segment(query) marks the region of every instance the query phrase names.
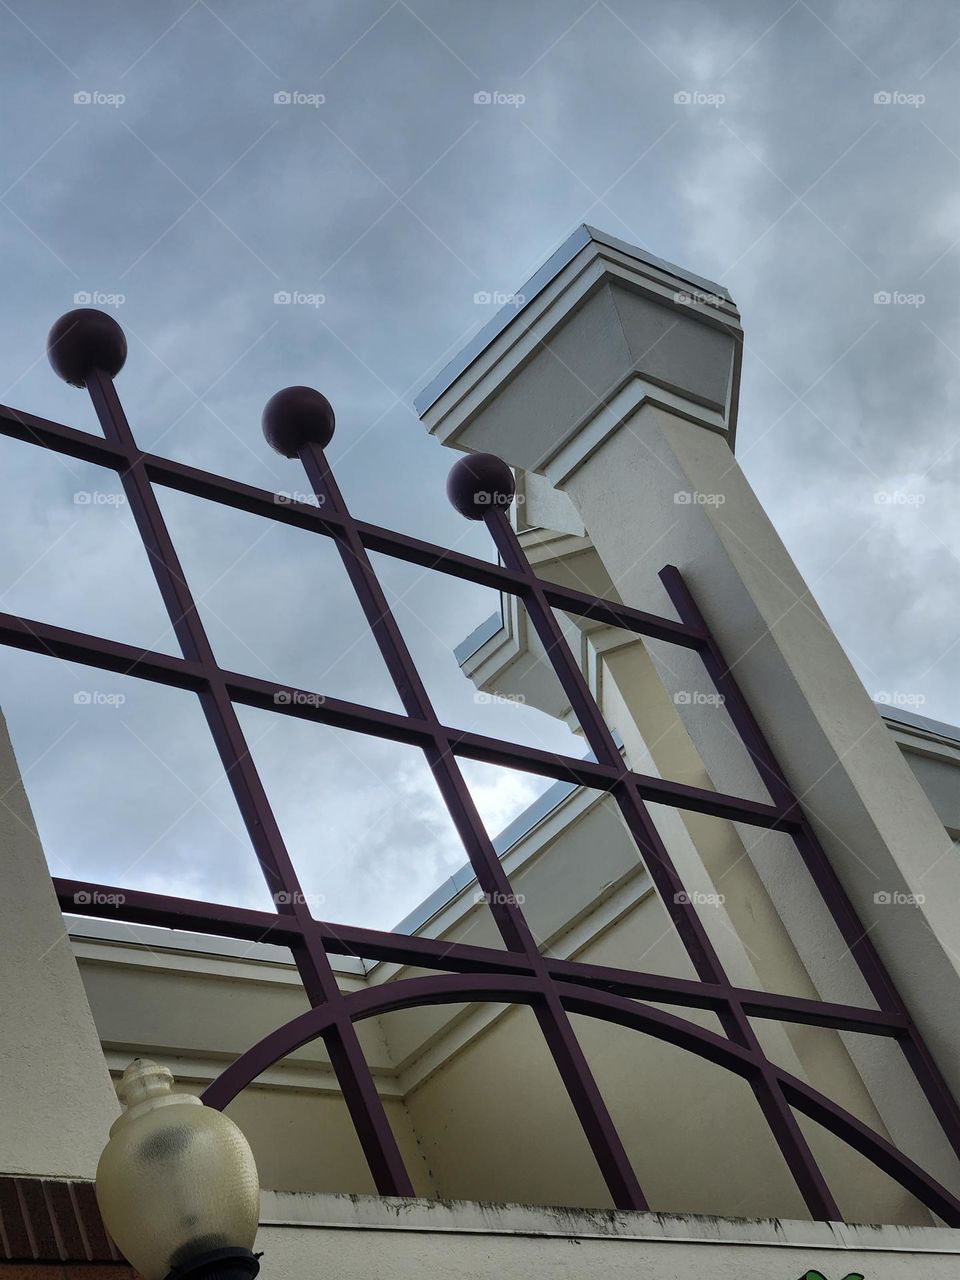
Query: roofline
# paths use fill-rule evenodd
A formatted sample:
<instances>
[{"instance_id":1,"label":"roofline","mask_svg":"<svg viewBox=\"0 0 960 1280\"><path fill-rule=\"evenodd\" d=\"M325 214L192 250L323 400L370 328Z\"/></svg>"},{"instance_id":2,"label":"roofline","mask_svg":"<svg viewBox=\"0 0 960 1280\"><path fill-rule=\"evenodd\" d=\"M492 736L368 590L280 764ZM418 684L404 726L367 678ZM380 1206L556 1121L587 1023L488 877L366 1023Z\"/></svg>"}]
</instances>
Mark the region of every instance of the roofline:
<instances>
[{"instance_id":1,"label":"roofline","mask_svg":"<svg viewBox=\"0 0 960 1280\"><path fill-rule=\"evenodd\" d=\"M421 417L502 332L506 329L587 245L593 242L632 257L675 277L678 282L695 286L733 303L730 293L724 286L656 256L584 223L579 226L523 285L513 296L513 300L503 306L415 397L413 406Z\"/></svg>"}]
</instances>

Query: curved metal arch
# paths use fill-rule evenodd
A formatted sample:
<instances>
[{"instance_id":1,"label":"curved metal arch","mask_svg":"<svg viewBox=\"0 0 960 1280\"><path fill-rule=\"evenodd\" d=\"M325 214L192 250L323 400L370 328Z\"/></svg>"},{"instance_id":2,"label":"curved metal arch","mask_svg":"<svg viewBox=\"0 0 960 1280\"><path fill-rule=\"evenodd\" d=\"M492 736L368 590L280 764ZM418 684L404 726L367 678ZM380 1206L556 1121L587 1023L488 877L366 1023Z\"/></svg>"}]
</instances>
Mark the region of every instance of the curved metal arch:
<instances>
[{"instance_id":1,"label":"curved metal arch","mask_svg":"<svg viewBox=\"0 0 960 1280\"><path fill-rule=\"evenodd\" d=\"M776 1080L789 1104L828 1130L863 1156L951 1226L960 1226L960 1200L887 1140L804 1081L728 1039L687 1020L620 995L557 981L556 988L566 1012L595 1018L647 1034L686 1050L747 1080L766 1072ZM297 1049L329 1032L345 1011L351 1022L405 1009L470 1000L532 1005L543 999L543 990L534 976L469 974L436 974L394 982L344 995L340 1012L332 1006L316 1006L278 1028L239 1057L203 1092L202 1101L220 1110L225 1107L262 1072Z\"/></svg>"}]
</instances>

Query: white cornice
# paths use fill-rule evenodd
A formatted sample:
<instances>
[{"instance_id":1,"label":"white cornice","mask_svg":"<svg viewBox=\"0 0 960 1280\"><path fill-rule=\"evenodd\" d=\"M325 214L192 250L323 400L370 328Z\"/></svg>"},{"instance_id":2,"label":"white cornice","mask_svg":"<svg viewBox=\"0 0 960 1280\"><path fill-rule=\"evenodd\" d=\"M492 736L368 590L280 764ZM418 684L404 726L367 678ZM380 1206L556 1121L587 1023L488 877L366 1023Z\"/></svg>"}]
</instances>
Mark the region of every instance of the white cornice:
<instances>
[{"instance_id":1,"label":"white cornice","mask_svg":"<svg viewBox=\"0 0 960 1280\"><path fill-rule=\"evenodd\" d=\"M687 395L679 385L655 387L647 376L646 395L670 410L711 429L725 432L733 444L740 373L741 331L738 311L726 295L709 293L695 285L684 285L677 269L667 270L621 243L592 238L509 319L500 324L485 345L468 348L469 357L428 404L429 396L418 401L423 422L442 443L468 449L482 446L462 439L464 432L507 383L513 380L542 345L556 335L565 322L605 285L612 284L653 301L685 321L692 317L734 337L733 357L723 406L712 406ZM601 412L643 371L629 354L612 384L598 391L596 399ZM555 452L561 451L587 424L582 420L556 444ZM591 421L598 411L594 407L587 416Z\"/></svg>"}]
</instances>

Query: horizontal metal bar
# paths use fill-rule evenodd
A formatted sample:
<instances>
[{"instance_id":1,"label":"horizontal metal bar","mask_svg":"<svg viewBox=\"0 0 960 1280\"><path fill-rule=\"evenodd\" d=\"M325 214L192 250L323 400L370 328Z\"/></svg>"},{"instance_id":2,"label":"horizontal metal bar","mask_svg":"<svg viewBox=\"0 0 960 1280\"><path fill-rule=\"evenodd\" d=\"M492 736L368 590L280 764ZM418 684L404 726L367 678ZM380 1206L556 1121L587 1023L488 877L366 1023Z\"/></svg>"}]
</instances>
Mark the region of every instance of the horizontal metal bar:
<instances>
[{"instance_id":1,"label":"horizontal metal bar","mask_svg":"<svg viewBox=\"0 0 960 1280\"><path fill-rule=\"evenodd\" d=\"M646 800L761 827L794 831L798 821L768 805L712 791L512 743L454 728L440 727L454 755L610 792L620 781L634 782ZM199 663L0 612L0 643L27 651L68 660L165 685L198 692L207 687L207 679ZM225 670L222 675L231 699L242 704L361 733L421 747L435 741L435 730L424 720L329 697L318 693Z\"/></svg>"},{"instance_id":2,"label":"horizontal metal bar","mask_svg":"<svg viewBox=\"0 0 960 1280\"><path fill-rule=\"evenodd\" d=\"M554 979L630 997L719 1012L735 999L749 1016L892 1037L906 1035L910 1025L903 1015L742 988L731 988L663 975L610 968L578 961L545 957L547 970ZM293 945L302 934L293 918L224 904L213 904L59 877L52 880L62 909L70 914L164 927L277 945ZM530 973L530 966L522 955L499 949L319 921L314 925L328 953L414 967L435 968L451 972Z\"/></svg>"},{"instance_id":3,"label":"horizontal metal bar","mask_svg":"<svg viewBox=\"0 0 960 1280\"><path fill-rule=\"evenodd\" d=\"M619 970L577 961L547 959L547 965L549 973L557 979L608 991L634 999L643 999L687 1007L696 1007L719 1012L733 1001L739 1004L748 1016L899 1038L908 1034L909 1022L902 1014L742 988L733 987L628 970Z\"/></svg>"},{"instance_id":4,"label":"horizontal metal bar","mask_svg":"<svg viewBox=\"0 0 960 1280\"><path fill-rule=\"evenodd\" d=\"M53 883L62 911L80 916L142 924L179 930L191 930L210 935L284 946L296 943L301 937L300 927L292 916L222 904L215 904L74 879L53 877Z\"/></svg>"},{"instance_id":5,"label":"horizontal metal bar","mask_svg":"<svg viewBox=\"0 0 960 1280\"><path fill-rule=\"evenodd\" d=\"M543 594L550 605L561 610L681 646L699 650L707 643L707 633L684 623L649 613L543 580Z\"/></svg>"},{"instance_id":6,"label":"horizontal metal bar","mask_svg":"<svg viewBox=\"0 0 960 1280\"><path fill-rule=\"evenodd\" d=\"M295 945L303 935L295 918L223 904L214 904L107 885L56 877L52 879L61 909L68 914L182 930L190 930L215 936L286 946ZM456 972L532 973L531 964L519 953L316 920L310 924L327 953L383 962Z\"/></svg>"},{"instance_id":7,"label":"horizontal metal bar","mask_svg":"<svg viewBox=\"0 0 960 1280\"><path fill-rule=\"evenodd\" d=\"M62 425L7 406L0 405L0 434L31 444L40 446L83 461L115 470L121 469L127 462L126 452L120 447L99 436Z\"/></svg>"},{"instance_id":8,"label":"horizontal metal bar","mask_svg":"<svg viewBox=\"0 0 960 1280\"><path fill-rule=\"evenodd\" d=\"M0 613L0 643L23 650L83 664L199 693L206 687L207 681L200 665L181 657L148 650L6 613Z\"/></svg>"},{"instance_id":9,"label":"horizontal metal bar","mask_svg":"<svg viewBox=\"0 0 960 1280\"><path fill-rule=\"evenodd\" d=\"M103 438L5 406L0 406L0 434L121 472L131 464L142 466L153 483L279 522L330 536L343 527L343 519L332 511L145 452L129 455L122 447ZM491 588L522 596L527 588L524 575L503 566L361 521L353 522L364 548ZM700 649L707 638L697 628L556 584L544 582L545 595L552 606L611 625L690 648Z\"/></svg>"}]
</instances>

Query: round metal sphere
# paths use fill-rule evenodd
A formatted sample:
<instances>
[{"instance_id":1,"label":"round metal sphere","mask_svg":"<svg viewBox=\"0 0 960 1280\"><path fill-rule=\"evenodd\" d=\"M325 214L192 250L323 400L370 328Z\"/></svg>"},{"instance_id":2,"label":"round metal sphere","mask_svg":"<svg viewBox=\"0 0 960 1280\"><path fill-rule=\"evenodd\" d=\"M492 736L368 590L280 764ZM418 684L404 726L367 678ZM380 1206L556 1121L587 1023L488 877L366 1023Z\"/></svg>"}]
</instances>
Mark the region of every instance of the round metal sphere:
<instances>
[{"instance_id":1,"label":"round metal sphere","mask_svg":"<svg viewBox=\"0 0 960 1280\"><path fill-rule=\"evenodd\" d=\"M262 413L262 430L267 441L277 452L289 458L297 457L302 447L310 442L324 449L333 437L335 426L335 416L333 408L325 396L317 390L303 386L292 386L276 392L267 403Z\"/></svg>"},{"instance_id":2,"label":"round metal sphere","mask_svg":"<svg viewBox=\"0 0 960 1280\"><path fill-rule=\"evenodd\" d=\"M127 353L127 343L122 329L113 317L99 310L90 308L79 308L62 315L50 329L47 340L47 353L50 364L59 377L71 385L84 388L91 373L96 369L102 370L112 377L116 376L124 365Z\"/></svg>"},{"instance_id":3,"label":"round metal sphere","mask_svg":"<svg viewBox=\"0 0 960 1280\"><path fill-rule=\"evenodd\" d=\"M491 510L508 508L515 497L516 487L514 476L509 466L497 456L489 453L469 454L460 459L450 471L447 482L447 495L454 508L461 514L471 520L482 520Z\"/></svg>"}]
</instances>

